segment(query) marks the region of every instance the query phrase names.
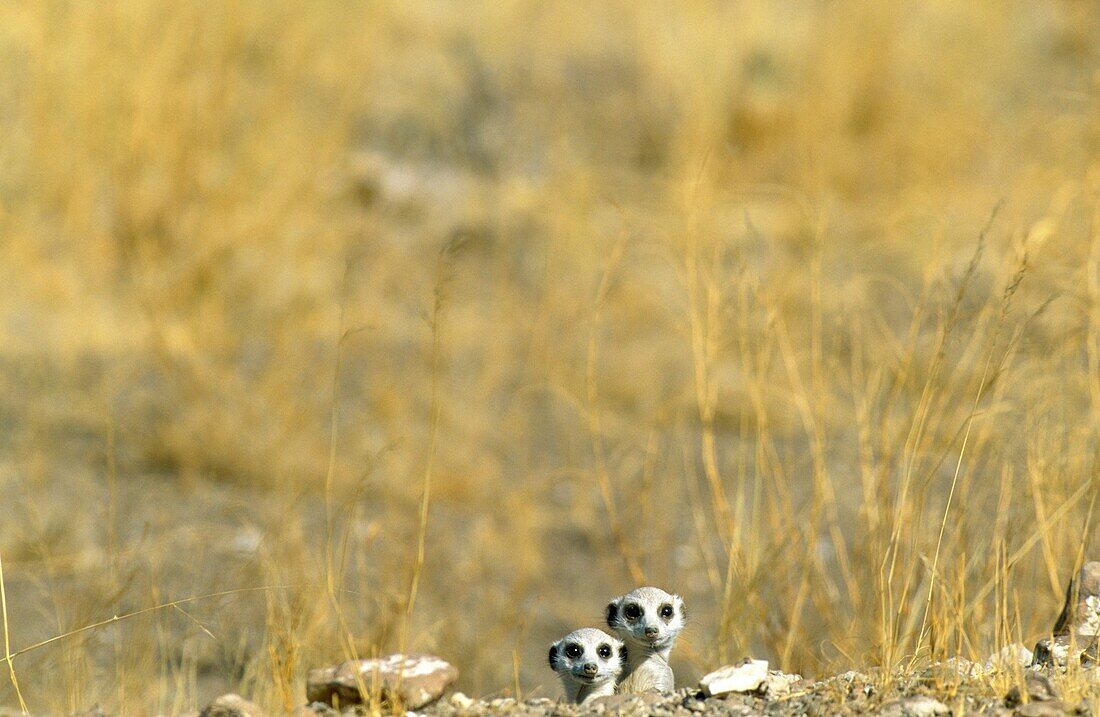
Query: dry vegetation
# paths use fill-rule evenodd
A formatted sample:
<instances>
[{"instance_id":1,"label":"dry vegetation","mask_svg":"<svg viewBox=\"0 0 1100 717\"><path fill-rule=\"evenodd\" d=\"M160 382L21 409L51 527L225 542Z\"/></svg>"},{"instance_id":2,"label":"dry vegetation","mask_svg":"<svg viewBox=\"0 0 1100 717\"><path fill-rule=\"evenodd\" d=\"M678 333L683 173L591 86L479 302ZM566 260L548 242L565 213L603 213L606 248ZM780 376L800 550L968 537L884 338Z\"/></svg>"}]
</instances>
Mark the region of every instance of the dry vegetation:
<instances>
[{"instance_id":1,"label":"dry vegetation","mask_svg":"<svg viewBox=\"0 0 1100 717\"><path fill-rule=\"evenodd\" d=\"M675 666L683 684L718 662L749 653L809 674L988 652L1049 630L1076 560L1100 552L1100 74L1100 11L1086 0L601 3L110 0L0 4L0 528L11 651L115 616L138 613L19 654L14 671L32 712L66 712L96 704L127 714L177 713L231 687L275 709L300 703L308 666L406 646L452 659L468 694L558 694L544 647L571 627L598 623L605 600L644 579L682 592L694 621ZM6 678L0 701L18 705Z\"/></svg>"}]
</instances>

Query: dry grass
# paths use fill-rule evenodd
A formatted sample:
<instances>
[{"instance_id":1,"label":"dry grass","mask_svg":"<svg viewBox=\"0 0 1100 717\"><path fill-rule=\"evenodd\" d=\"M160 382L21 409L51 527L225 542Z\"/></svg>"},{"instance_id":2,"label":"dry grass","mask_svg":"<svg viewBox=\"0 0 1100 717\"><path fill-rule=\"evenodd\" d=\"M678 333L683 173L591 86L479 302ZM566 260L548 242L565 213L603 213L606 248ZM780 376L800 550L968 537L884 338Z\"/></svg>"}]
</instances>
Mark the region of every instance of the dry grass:
<instances>
[{"instance_id":1,"label":"dry grass","mask_svg":"<svg viewBox=\"0 0 1100 717\"><path fill-rule=\"evenodd\" d=\"M231 687L277 709L301 703L304 670L327 661L407 647L440 653L458 664L467 693L557 694L542 654L549 641L579 624L596 624L607 598L644 579L682 592L694 619L675 666L682 683L717 662L750 653L814 675L865 665L907 666L954 654L981 657L1014 640L1032 641L1051 625L1075 561L1099 551L1097 458L1100 432L1100 193L1097 10L1084 1L747 3L310 2L151 0L8 3L0 12L0 457L5 512L0 531L12 651L102 620L104 624L15 657L20 688L32 712L66 712L99 703L121 714L177 713Z\"/></svg>"}]
</instances>

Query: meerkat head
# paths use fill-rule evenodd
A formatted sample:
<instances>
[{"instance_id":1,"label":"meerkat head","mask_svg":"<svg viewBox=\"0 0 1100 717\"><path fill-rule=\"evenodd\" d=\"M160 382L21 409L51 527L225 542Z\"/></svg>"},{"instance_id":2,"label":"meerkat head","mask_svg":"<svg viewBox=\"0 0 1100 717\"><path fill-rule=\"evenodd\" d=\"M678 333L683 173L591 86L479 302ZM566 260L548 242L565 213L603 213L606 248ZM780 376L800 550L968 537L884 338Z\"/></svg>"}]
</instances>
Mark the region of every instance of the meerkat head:
<instances>
[{"instance_id":1,"label":"meerkat head","mask_svg":"<svg viewBox=\"0 0 1100 717\"><path fill-rule=\"evenodd\" d=\"M607 607L607 625L631 647L639 647L649 652L664 653L666 657L686 622L686 611L682 598L655 587L641 587L611 601Z\"/></svg>"},{"instance_id":2,"label":"meerkat head","mask_svg":"<svg viewBox=\"0 0 1100 717\"><path fill-rule=\"evenodd\" d=\"M572 632L551 645L549 652L549 665L558 674L569 689L570 684L589 686L597 686L615 682L621 674L626 661L626 648L621 641L596 628L582 628Z\"/></svg>"}]
</instances>

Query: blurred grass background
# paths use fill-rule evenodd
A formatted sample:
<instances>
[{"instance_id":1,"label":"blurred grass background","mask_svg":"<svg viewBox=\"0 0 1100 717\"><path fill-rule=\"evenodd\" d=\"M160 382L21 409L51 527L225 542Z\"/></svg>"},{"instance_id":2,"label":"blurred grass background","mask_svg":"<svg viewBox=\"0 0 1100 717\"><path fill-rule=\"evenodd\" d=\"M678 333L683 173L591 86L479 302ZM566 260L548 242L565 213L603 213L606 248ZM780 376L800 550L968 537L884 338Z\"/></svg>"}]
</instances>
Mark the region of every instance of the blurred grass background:
<instances>
[{"instance_id":1,"label":"blurred grass background","mask_svg":"<svg viewBox=\"0 0 1100 717\"><path fill-rule=\"evenodd\" d=\"M459 688L474 695L559 693L543 656L550 641L580 624L598 624L607 599L644 580L684 594L693 622L673 660L681 684L720 662L750 654L806 674L988 652L1050 629L1075 560L1099 550L1097 455L1100 426L1100 9L1085 0L994 1L506 2L39 1L0 5L0 535L12 649L175 599L244 590L151 611L29 651L14 663L32 712L178 713L233 688L277 710L301 703L307 668L404 647L442 654L462 670Z\"/></svg>"}]
</instances>

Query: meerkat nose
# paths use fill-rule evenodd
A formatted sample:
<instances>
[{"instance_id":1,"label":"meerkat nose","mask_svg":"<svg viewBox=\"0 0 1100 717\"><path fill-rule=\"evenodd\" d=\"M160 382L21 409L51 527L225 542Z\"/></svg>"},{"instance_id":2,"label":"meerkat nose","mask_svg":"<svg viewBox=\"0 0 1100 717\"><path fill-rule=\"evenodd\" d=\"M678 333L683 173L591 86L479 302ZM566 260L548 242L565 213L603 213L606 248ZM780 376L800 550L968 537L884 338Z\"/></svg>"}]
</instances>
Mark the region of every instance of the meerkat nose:
<instances>
[{"instance_id":1,"label":"meerkat nose","mask_svg":"<svg viewBox=\"0 0 1100 717\"><path fill-rule=\"evenodd\" d=\"M586 675L595 675L598 671L598 665L592 662L584 663L583 670Z\"/></svg>"},{"instance_id":2,"label":"meerkat nose","mask_svg":"<svg viewBox=\"0 0 1100 717\"><path fill-rule=\"evenodd\" d=\"M648 637L656 637L660 631L655 627L645 627L645 635Z\"/></svg>"}]
</instances>

